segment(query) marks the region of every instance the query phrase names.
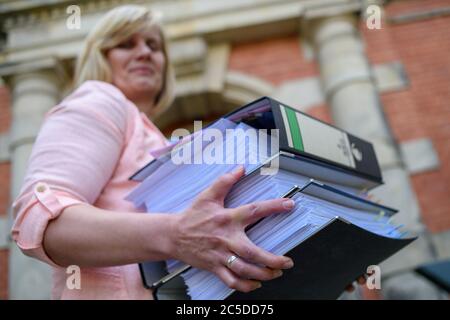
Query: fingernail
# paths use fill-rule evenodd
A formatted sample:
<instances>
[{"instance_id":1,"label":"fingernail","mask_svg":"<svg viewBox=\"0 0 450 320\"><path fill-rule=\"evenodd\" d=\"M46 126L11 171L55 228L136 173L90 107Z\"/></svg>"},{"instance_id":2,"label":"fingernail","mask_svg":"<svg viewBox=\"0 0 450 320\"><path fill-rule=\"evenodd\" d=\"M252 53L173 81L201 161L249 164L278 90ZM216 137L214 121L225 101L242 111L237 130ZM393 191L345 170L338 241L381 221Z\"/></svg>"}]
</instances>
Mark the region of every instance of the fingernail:
<instances>
[{"instance_id":1,"label":"fingernail","mask_svg":"<svg viewBox=\"0 0 450 320\"><path fill-rule=\"evenodd\" d=\"M294 265L293 261L290 259L289 260L285 262L283 266L285 268L283 269L288 269L293 267Z\"/></svg>"},{"instance_id":2,"label":"fingernail","mask_svg":"<svg viewBox=\"0 0 450 320\"><path fill-rule=\"evenodd\" d=\"M244 166L240 165L231 173L236 174L240 173L243 167Z\"/></svg>"},{"instance_id":3,"label":"fingernail","mask_svg":"<svg viewBox=\"0 0 450 320\"><path fill-rule=\"evenodd\" d=\"M274 274L274 278L277 278L282 276L283 274L282 270L275 270L273 274Z\"/></svg>"},{"instance_id":4,"label":"fingernail","mask_svg":"<svg viewBox=\"0 0 450 320\"><path fill-rule=\"evenodd\" d=\"M256 285L256 289L261 288L262 287L262 283L260 282L259 281Z\"/></svg>"},{"instance_id":5,"label":"fingernail","mask_svg":"<svg viewBox=\"0 0 450 320\"><path fill-rule=\"evenodd\" d=\"M295 205L295 202L293 200L289 199L290 200L284 200L282 204L284 208L288 210L292 209Z\"/></svg>"}]
</instances>

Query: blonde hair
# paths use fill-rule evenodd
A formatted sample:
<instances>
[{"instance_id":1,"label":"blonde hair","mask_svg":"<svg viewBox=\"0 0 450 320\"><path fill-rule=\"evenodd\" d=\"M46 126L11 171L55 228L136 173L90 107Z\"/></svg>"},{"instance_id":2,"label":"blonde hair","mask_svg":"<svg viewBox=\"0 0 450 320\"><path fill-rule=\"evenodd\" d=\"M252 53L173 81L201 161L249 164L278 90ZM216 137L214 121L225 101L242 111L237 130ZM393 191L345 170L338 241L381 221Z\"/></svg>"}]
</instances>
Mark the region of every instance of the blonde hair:
<instances>
[{"instance_id":1,"label":"blonde hair","mask_svg":"<svg viewBox=\"0 0 450 320\"><path fill-rule=\"evenodd\" d=\"M112 76L110 67L105 55L107 50L115 47L130 37L135 33L156 27L159 30L162 42L162 47L166 63L163 78L163 85L161 90L156 97L153 114L157 114L169 107L174 98L174 73L169 59L165 37L161 26L152 14L151 11L144 7L135 5L124 5L110 10L94 27L86 37L83 48L78 57L75 71L74 86L77 87L87 80L97 80L112 83Z\"/></svg>"}]
</instances>

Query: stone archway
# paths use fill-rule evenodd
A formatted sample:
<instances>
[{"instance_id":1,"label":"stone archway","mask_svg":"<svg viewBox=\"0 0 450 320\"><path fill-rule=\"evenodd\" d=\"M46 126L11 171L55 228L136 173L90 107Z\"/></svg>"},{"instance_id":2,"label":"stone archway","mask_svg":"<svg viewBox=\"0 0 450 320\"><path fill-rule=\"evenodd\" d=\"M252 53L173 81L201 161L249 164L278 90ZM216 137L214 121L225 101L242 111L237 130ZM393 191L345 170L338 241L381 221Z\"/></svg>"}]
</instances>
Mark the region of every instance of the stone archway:
<instances>
[{"instance_id":1,"label":"stone archway","mask_svg":"<svg viewBox=\"0 0 450 320\"><path fill-rule=\"evenodd\" d=\"M258 78L237 72L231 71L227 71L223 77L223 90L220 92L214 92L206 90L203 92L187 92L182 96L177 96L174 103L170 109L154 121L167 137L172 131L179 128L193 129L193 121L203 121L205 124L215 120L238 107L264 96L271 95L275 89L272 85Z\"/></svg>"}]
</instances>

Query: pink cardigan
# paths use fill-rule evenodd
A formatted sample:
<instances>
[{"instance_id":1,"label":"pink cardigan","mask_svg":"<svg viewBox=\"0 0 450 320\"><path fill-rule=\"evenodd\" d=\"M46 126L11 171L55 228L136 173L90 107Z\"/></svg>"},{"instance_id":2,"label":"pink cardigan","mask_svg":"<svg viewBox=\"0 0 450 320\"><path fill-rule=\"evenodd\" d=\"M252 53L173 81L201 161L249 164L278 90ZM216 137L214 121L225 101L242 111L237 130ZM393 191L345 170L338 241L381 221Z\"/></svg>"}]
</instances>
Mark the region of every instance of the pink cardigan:
<instances>
[{"instance_id":1,"label":"pink cardigan","mask_svg":"<svg viewBox=\"0 0 450 320\"><path fill-rule=\"evenodd\" d=\"M66 269L58 266L47 256L42 246L43 235L50 219L56 219L65 207L80 203L88 203L103 209L133 212L138 211L124 198L138 183L127 180L133 173L152 159L149 150L163 147L167 144L167 140L149 119L113 85L98 81L87 81L48 113L34 145L21 191L12 206L16 218L12 231L12 237L20 248L28 255L44 261L53 267L53 282L52 299L152 299L151 292L143 287L137 264L103 268L81 268L81 289L71 289L66 286L67 275Z\"/></svg>"}]
</instances>

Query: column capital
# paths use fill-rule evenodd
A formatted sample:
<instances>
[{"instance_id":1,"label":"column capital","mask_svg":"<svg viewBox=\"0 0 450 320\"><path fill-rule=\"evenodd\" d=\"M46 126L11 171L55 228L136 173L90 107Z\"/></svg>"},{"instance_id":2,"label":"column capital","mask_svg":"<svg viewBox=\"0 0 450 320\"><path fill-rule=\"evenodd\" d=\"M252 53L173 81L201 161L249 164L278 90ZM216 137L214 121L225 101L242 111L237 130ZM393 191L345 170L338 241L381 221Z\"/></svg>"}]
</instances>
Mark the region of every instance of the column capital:
<instances>
[{"instance_id":1,"label":"column capital","mask_svg":"<svg viewBox=\"0 0 450 320\"><path fill-rule=\"evenodd\" d=\"M319 45L327 40L332 37L338 36L343 34L354 33L357 27L358 20L358 16L354 12L350 13L346 13L338 16L328 17L320 17L306 20L309 28L309 34L316 44Z\"/></svg>"},{"instance_id":2,"label":"column capital","mask_svg":"<svg viewBox=\"0 0 450 320\"><path fill-rule=\"evenodd\" d=\"M51 108L57 104L61 97L62 90L65 83L66 75L62 66L57 59L41 59L35 61L13 66L5 66L0 68L2 75L6 75L5 79L10 88L12 101L11 109L12 111L12 121L10 133L10 143L9 147L11 154L19 146L33 143L38 131L45 113Z\"/></svg>"},{"instance_id":3,"label":"column capital","mask_svg":"<svg viewBox=\"0 0 450 320\"><path fill-rule=\"evenodd\" d=\"M67 82L70 78L67 68L61 60L55 57L46 57L42 58L38 58L34 60L23 61L15 63L5 64L0 65L0 77L4 79L5 83L10 86L14 86L18 79L32 75L36 76L40 74L42 76L48 76L52 74L59 79L60 84Z\"/></svg>"},{"instance_id":4,"label":"column capital","mask_svg":"<svg viewBox=\"0 0 450 320\"><path fill-rule=\"evenodd\" d=\"M357 12L353 11L351 12L347 12L334 16L315 16L311 17L307 13L301 23L302 34L304 35L308 42L312 44L316 48L331 38L345 34L354 34L357 27L359 17Z\"/></svg>"}]
</instances>

